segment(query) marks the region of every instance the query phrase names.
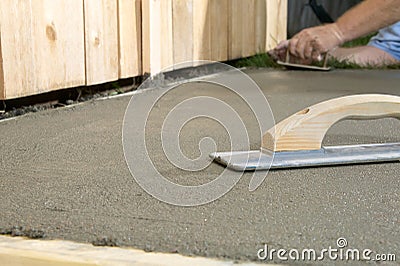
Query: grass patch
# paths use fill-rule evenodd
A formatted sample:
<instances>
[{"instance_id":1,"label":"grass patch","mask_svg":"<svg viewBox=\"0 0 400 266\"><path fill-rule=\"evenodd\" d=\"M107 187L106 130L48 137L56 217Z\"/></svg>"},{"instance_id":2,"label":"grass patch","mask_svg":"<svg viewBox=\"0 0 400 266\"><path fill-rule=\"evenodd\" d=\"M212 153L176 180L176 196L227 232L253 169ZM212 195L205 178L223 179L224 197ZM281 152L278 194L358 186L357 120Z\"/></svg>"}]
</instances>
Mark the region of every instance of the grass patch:
<instances>
[{"instance_id":1,"label":"grass patch","mask_svg":"<svg viewBox=\"0 0 400 266\"><path fill-rule=\"evenodd\" d=\"M245 67L252 67L273 68L280 68L282 67L272 60L272 59L268 54L264 53L260 54L257 54L253 56L236 60L232 62L233 66L238 68Z\"/></svg>"},{"instance_id":2,"label":"grass patch","mask_svg":"<svg viewBox=\"0 0 400 266\"><path fill-rule=\"evenodd\" d=\"M351 48L352 47L362 46L367 45L370 39L377 34L376 32L371 34L370 34L356 39L348 42L344 43L341 47Z\"/></svg>"},{"instance_id":3,"label":"grass patch","mask_svg":"<svg viewBox=\"0 0 400 266\"><path fill-rule=\"evenodd\" d=\"M240 68L240 67L255 68L253 67L268 68L284 68L275 62L274 62L270 56L266 53L262 53L249 57L233 61L230 63L232 66ZM369 65L365 66L361 66L357 64L345 61L339 61L334 59L330 59L328 63L329 66L334 68L341 69L400 69L400 64L389 65L380 67L372 66ZM372 32L372 34L347 42L341 46L347 48L360 46L367 45L371 37L377 34Z\"/></svg>"}]
</instances>

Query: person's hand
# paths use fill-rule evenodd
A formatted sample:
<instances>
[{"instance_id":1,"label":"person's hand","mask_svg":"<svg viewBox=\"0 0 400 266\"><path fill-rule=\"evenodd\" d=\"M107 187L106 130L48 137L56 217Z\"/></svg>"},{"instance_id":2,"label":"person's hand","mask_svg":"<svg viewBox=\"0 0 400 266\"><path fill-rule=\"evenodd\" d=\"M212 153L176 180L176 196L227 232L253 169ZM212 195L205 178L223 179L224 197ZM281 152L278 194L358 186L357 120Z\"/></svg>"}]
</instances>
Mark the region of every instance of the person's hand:
<instances>
[{"instance_id":1,"label":"person's hand","mask_svg":"<svg viewBox=\"0 0 400 266\"><path fill-rule=\"evenodd\" d=\"M283 40L285 41L281 41L274 49L270 50L267 52L270 57L275 61L285 61L286 57L286 53L288 48L289 42L288 40Z\"/></svg>"},{"instance_id":2,"label":"person's hand","mask_svg":"<svg viewBox=\"0 0 400 266\"><path fill-rule=\"evenodd\" d=\"M279 43L274 49L270 50L267 52L270 57L275 61L279 61L286 62L287 58L287 51L289 44L289 40L284 40ZM295 56L290 56L289 64L290 63L299 64L303 64L307 65L312 63L313 60L311 58L307 59L302 59Z\"/></svg>"},{"instance_id":3,"label":"person's hand","mask_svg":"<svg viewBox=\"0 0 400 266\"><path fill-rule=\"evenodd\" d=\"M340 45L344 42L344 38L342 32L335 23L314 27L302 30L301 32L297 34L289 41L288 48L291 54L302 59L321 60L322 56L321 55L328 52L334 48Z\"/></svg>"}]
</instances>

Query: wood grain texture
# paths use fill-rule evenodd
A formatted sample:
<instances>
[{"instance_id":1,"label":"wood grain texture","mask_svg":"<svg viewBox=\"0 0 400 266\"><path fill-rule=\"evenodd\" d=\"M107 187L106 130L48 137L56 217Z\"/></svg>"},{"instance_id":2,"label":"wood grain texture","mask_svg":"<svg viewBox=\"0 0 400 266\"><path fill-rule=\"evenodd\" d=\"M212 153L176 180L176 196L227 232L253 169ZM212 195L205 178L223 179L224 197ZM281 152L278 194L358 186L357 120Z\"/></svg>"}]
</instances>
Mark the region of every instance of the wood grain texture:
<instances>
[{"instance_id":1,"label":"wood grain texture","mask_svg":"<svg viewBox=\"0 0 400 266\"><path fill-rule=\"evenodd\" d=\"M364 95L355 95L337 98L320 103L307 108L287 118L279 123L264 134L262 142L262 148L270 150L279 151L316 150L321 149L323 139L326 133L332 125L342 120L354 119L355 120L366 120L391 117L400 119L400 97L396 96L376 94L368 94Z\"/></svg>"},{"instance_id":2,"label":"wood grain texture","mask_svg":"<svg viewBox=\"0 0 400 266\"><path fill-rule=\"evenodd\" d=\"M142 0L142 48L143 58L142 56L143 73L147 73L154 74L159 72L164 69L173 65L173 44L172 11L172 0Z\"/></svg>"},{"instance_id":3,"label":"wood grain texture","mask_svg":"<svg viewBox=\"0 0 400 266\"><path fill-rule=\"evenodd\" d=\"M150 35L151 22L150 17L151 19L151 10L152 6L150 0L142 0L141 3L141 20L142 18L141 24L142 40L141 38L142 64L142 74L149 73L151 72L151 64L150 59L151 61L150 50L150 41L151 33Z\"/></svg>"},{"instance_id":4,"label":"wood grain texture","mask_svg":"<svg viewBox=\"0 0 400 266\"><path fill-rule=\"evenodd\" d=\"M62 0L24 1L7 1L1 1L1 54L2 58L1 81L1 99L8 99L41 93L61 88L85 85L84 37L83 24L83 0L67 2Z\"/></svg>"},{"instance_id":5,"label":"wood grain texture","mask_svg":"<svg viewBox=\"0 0 400 266\"><path fill-rule=\"evenodd\" d=\"M269 50L275 48L279 42L287 38L287 10L288 0L267 0L266 5L267 32L266 33L266 50Z\"/></svg>"},{"instance_id":6,"label":"wood grain texture","mask_svg":"<svg viewBox=\"0 0 400 266\"><path fill-rule=\"evenodd\" d=\"M254 0L245 0L242 4L242 15L243 19L242 26L242 40L241 57L248 57L254 55L256 52L256 46L255 42L256 38L256 1Z\"/></svg>"},{"instance_id":7,"label":"wood grain texture","mask_svg":"<svg viewBox=\"0 0 400 266\"><path fill-rule=\"evenodd\" d=\"M211 55L210 60L217 61L224 61L228 60L228 49L229 39L228 32L229 28L228 24L229 18L229 0L211 0L208 9L208 13L210 18L211 30ZM199 38L196 35L195 38ZM197 23L197 21L194 22Z\"/></svg>"},{"instance_id":8,"label":"wood grain texture","mask_svg":"<svg viewBox=\"0 0 400 266\"><path fill-rule=\"evenodd\" d=\"M141 75L141 0L118 0L118 29L119 51L119 78L126 78Z\"/></svg>"},{"instance_id":9,"label":"wood grain texture","mask_svg":"<svg viewBox=\"0 0 400 266\"><path fill-rule=\"evenodd\" d=\"M257 52L263 52L286 36L286 18L287 0L72 0L1 0L0 8L0 99L10 99L74 86L98 84L148 73L155 74L178 63L190 61L184 66L193 66L193 60L223 61L253 55Z\"/></svg>"},{"instance_id":10,"label":"wood grain texture","mask_svg":"<svg viewBox=\"0 0 400 266\"><path fill-rule=\"evenodd\" d=\"M117 0L84 0L85 31L86 55L86 84L90 85L102 83L118 79L119 70L118 49L118 21Z\"/></svg>"},{"instance_id":11,"label":"wood grain texture","mask_svg":"<svg viewBox=\"0 0 400 266\"><path fill-rule=\"evenodd\" d=\"M193 0L193 60L224 61L228 59L228 0Z\"/></svg>"},{"instance_id":12,"label":"wood grain texture","mask_svg":"<svg viewBox=\"0 0 400 266\"><path fill-rule=\"evenodd\" d=\"M159 28L160 32L160 39L156 44L159 50L161 60L160 65L160 70L172 70L174 63L174 55L173 30L173 0L161 0L160 11L160 19L159 23L157 27ZM158 58L156 57L153 59L158 60ZM157 36L154 38L157 39Z\"/></svg>"},{"instance_id":13,"label":"wood grain texture","mask_svg":"<svg viewBox=\"0 0 400 266\"><path fill-rule=\"evenodd\" d=\"M176 64L185 63L185 67L193 66L193 4L193 0L172 0L173 6L172 8L173 12L173 52L174 65Z\"/></svg>"},{"instance_id":14,"label":"wood grain texture","mask_svg":"<svg viewBox=\"0 0 400 266\"><path fill-rule=\"evenodd\" d=\"M1 55L0 67L1 72L0 95L1 99L21 97L30 94L35 85L34 66L34 48L31 43L32 37L32 18L30 14L31 8L31 1L23 0L2 0L0 3L0 29Z\"/></svg>"},{"instance_id":15,"label":"wood grain texture","mask_svg":"<svg viewBox=\"0 0 400 266\"><path fill-rule=\"evenodd\" d=\"M255 6L256 4L255 27L255 52L258 53L263 53L267 51L266 43L267 29L267 20L266 15L267 1L269 0L256 0Z\"/></svg>"},{"instance_id":16,"label":"wood grain texture","mask_svg":"<svg viewBox=\"0 0 400 266\"><path fill-rule=\"evenodd\" d=\"M243 34L242 30L243 28L243 0L230 0L229 3L229 43L228 52L230 60L234 59L241 58L242 54L242 50Z\"/></svg>"},{"instance_id":17,"label":"wood grain texture","mask_svg":"<svg viewBox=\"0 0 400 266\"><path fill-rule=\"evenodd\" d=\"M256 0L230 0L229 5L229 59L236 59L251 56L256 54L256 20L258 19L256 16L257 12L256 11Z\"/></svg>"},{"instance_id":18,"label":"wood grain texture","mask_svg":"<svg viewBox=\"0 0 400 266\"><path fill-rule=\"evenodd\" d=\"M209 10L211 11L210 4L215 0L193 0L193 53L193 60L211 60L211 50L212 46L211 41L211 25L212 27L211 16Z\"/></svg>"},{"instance_id":19,"label":"wood grain texture","mask_svg":"<svg viewBox=\"0 0 400 266\"><path fill-rule=\"evenodd\" d=\"M216 259L199 257L191 257L175 254L157 252L143 252L145 251L126 247L97 247L90 244L85 244L68 241L52 240L37 240L27 239L20 237L8 237L0 235L0 260L2 266L108 266L112 265L125 266L184 266L188 265L199 266L221 266L221 261ZM222 265L229 266L235 266L235 262L227 262Z\"/></svg>"},{"instance_id":20,"label":"wood grain texture","mask_svg":"<svg viewBox=\"0 0 400 266\"><path fill-rule=\"evenodd\" d=\"M38 1L34 0L32 3L32 29L33 37L31 41L34 48L34 58L35 66L34 70L35 84L34 94L61 88L80 86L85 84L85 57L83 9L83 1L45 0Z\"/></svg>"}]
</instances>

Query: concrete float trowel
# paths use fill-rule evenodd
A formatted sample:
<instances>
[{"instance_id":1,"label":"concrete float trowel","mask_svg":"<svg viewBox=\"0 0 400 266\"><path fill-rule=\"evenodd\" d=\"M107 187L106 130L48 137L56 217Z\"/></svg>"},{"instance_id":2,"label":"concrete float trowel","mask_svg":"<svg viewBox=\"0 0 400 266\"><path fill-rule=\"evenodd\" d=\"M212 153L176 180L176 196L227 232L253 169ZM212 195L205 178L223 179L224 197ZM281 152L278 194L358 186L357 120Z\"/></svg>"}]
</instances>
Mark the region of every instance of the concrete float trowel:
<instances>
[{"instance_id":1,"label":"concrete float trowel","mask_svg":"<svg viewBox=\"0 0 400 266\"><path fill-rule=\"evenodd\" d=\"M279 60L278 59L277 64L281 65L287 68L287 69L298 70L312 70L323 71L327 71L331 70L331 68L327 66L328 58L328 53L323 54L325 55L320 55L322 56L323 66L302 64L296 61L295 58L293 61L290 55L289 50L288 51L287 49L285 62Z\"/></svg>"},{"instance_id":2,"label":"concrete float trowel","mask_svg":"<svg viewBox=\"0 0 400 266\"><path fill-rule=\"evenodd\" d=\"M391 95L373 94L355 95L338 98L319 103L296 113L282 121L266 132L263 136L260 150L250 151L216 152L209 155L216 162L238 171L308 167L383 162L400 161L400 143L369 144L336 146L322 146L323 138L331 126L342 120L367 120L391 117L400 119L400 97Z\"/></svg>"}]
</instances>

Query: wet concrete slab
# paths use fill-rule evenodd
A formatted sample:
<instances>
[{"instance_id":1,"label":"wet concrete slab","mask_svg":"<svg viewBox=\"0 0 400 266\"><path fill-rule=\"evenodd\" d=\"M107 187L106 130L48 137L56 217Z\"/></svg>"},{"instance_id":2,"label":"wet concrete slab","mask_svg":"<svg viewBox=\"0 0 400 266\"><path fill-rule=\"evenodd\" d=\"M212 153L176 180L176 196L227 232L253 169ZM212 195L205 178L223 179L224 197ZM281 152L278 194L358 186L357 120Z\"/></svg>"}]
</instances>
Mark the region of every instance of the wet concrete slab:
<instances>
[{"instance_id":1,"label":"wet concrete slab","mask_svg":"<svg viewBox=\"0 0 400 266\"><path fill-rule=\"evenodd\" d=\"M103 237L116 239L119 245L147 250L224 258L242 261L257 261L257 251L266 244L271 248L297 249L312 248L318 250L336 246L336 239L345 237L349 248L368 249L382 253L396 253L400 248L400 184L399 163L360 165L271 171L261 186L254 193L247 190L251 174L245 174L231 191L214 202L196 207L179 207L160 202L142 190L131 175L125 163L121 137L123 118L130 96L91 102L69 108L52 110L31 114L12 120L0 122L0 211L0 228L20 226L42 230L47 238L91 242ZM400 71L359 71L302 72L258 69L246 71L261 88L268 100L276 120L280 120L310 105L339 96L364 93L384 93L400 95ZM251 148L257 148L260 143L254 124L254 118L241 101L221 87L201 84L183 86L157 106L156 112L152 115L146 132L149 154L157 168L170 179L185 185L201 184L210 181L224 169L215 163L200 172L182 171L170 164L163 154L159 136L162 117L177 100L205 94L224 98L247 118ZM373 121L346 121L333 126L329 131L324 142L330 144L400 142L400 121L393 119L382 119ZM183 128L181 134L183 152L193 157L198 156L198 142L205 136L214 137L220 150L229 149L226 132L220 124L204 119Z\"/></svg>"}]
</instances>

